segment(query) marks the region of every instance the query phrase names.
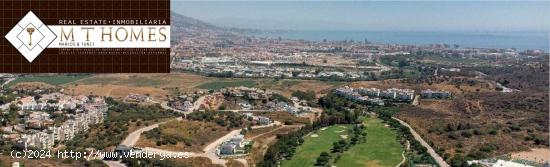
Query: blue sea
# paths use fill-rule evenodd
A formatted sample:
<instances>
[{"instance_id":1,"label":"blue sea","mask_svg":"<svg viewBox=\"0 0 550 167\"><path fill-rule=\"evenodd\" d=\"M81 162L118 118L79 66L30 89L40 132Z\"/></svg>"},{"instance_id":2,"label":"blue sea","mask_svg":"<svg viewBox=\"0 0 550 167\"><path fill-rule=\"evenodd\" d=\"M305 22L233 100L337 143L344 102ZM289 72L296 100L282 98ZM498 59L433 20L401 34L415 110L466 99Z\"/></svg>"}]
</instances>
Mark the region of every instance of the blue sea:
<instances>
[{"instance_id":1,"label":"blue sea","mask_svg":"<svg viewBox=\"0 0 550 167\"><path fill-rule=\"evenodd\" d=\"M292 39L300 39L317 41L328 40L347 40L362 41L367 40L374 43L395 44L430 45L431 44L456 44L461 47L474 48L514 48L519 50L534 49L543 50L549 53L549 32L407 32L373 31L271 31L261 32L249 34L258 37L264 37Z\"/></svg>"}]
</instances>

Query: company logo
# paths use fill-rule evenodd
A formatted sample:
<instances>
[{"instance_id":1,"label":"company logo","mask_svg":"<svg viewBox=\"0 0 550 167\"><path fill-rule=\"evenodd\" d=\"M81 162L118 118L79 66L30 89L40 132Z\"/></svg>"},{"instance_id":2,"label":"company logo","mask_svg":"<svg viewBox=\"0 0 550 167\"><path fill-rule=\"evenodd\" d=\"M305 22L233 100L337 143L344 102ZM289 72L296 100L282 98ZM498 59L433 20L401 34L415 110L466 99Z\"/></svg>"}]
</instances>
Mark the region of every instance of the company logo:
<instances>
[{"instance_id":1,"label":"company logo","mask_svg":"<svg viewBox=\"0 0 550 167\"><path fill-rule=\"evenodd\" d=\"M104 0L63 0L62 2L46 0L1 0L0 11L13 11L15 6L17 11L11 12L0 16L3 20L0 24L0 38L5 39L0 41L2 57L0 61L0 73L170 73L170 67L171 42L170 35L170 0L126 0L122 1Z\"/></svg>"},{"instance_id":2,"label":"company logo","mask_svg":"<svg viewBox=\"0 0 550 167\"><path fill-rule=\"evenodd\" d=\"M91 21L61 20L59 25L45 25L31 10L20 20L16 26L11 29L5 37L31 64L40 54L45 48L71 48L75 49L84 48L170 48L170 26L166 25L166 20L152 20L140 21L120 19L121 20L95 20ZM135 23L129 25L127 23Z\"/></svg>"},{"instance_id":3,"label":"company logo","mask_svg":"<svg viewBox=\"0 0 550 167\"><path fill-rule=\"evenodd\" d=\"M5 37L30 63L36 58L37 58L41 52L51 44L57 37L53 31L45 25L43 23L31 10L18 22L16 26L9 31Z\"/></svg>"}]
</instances>

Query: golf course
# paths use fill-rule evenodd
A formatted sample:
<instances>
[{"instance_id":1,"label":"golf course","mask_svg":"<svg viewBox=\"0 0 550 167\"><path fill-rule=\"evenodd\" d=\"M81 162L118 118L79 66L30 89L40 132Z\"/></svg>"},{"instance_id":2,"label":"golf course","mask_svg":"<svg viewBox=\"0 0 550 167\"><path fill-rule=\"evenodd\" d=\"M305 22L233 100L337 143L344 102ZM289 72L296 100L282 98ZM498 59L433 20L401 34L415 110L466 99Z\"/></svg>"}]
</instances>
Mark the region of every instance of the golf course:
<instances>
[{"instance_id":1,"label":"golf course","mask_svg":"<svg viewBox=\"0 0 550 167\"><path fill-rule=\"evenodd\" d=\"M334 163L334 157L330 164L340 167L355 166L393 167L394 167L400 163L403 159L402 155L403 147L396 138L396 132L389 127L385 126L381 119L368 117L364 119L363 124L367 127L363 130L367 132L367 141L352 146L346 151L340 154L340 158ZM304 143L297 148L296 152L292 158L281 162L281 167L305 167L314 166L317 158L323 151L331 154L331 156L336 156L336 153L331 153L331 149L334 142L345 139L348 134L348 129L352 128L352 125L335 125L323 128L322 128L303 137Z\"/></svg>"},{"instance_id":2,"label":"golf course","mask_svg":"<svg viewBox=\"0 0 550 167\"><path fill-rule=\"evenodd\" d=\"M334 125L324 128L322 128L304 137L304 143L296 149L296 152L292 158L292 159L282 162L282 167L299 167L314 166L317 157L323 152L329 152L332 147L332 143L342 139L341 135L348 135L347 131L350 126L348 125Z\"/></svg>"},{"instance_id":3,"label":"golf course","mask_svg":"<svg viewBox=\"0 0 550 167\"><path fill-rule=\"evenodd\" d=\"M350 166L369 166L394 167L402 161L402 155L403 149L401 144L396 139L396 133L388 127L383 126L385 125L380 119L374 118L366 118L364 122L366 126L367 136L367 142L358 144L352 147L347 151L343 153L336 165L341 167Z\"/></svg>"}]
</instances>

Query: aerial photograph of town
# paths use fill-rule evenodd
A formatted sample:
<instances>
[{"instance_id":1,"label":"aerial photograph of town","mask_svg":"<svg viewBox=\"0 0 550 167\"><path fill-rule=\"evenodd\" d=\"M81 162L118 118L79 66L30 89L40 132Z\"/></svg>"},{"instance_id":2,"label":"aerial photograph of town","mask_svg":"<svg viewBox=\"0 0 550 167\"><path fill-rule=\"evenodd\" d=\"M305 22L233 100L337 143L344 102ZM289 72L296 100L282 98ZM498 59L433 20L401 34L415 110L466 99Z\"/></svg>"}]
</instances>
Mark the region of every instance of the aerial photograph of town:
<instances>
[{"instance_id":1,"label":"aerial photograph of town","mask_svg":"<svg viewBox=\"0 0 550 167\"><path fill-rule=\"evenodd\" d=\"M70 167L74 166L101 167L407 167L550 167L549 91L550 31L550 1L253 1L182 1L172 0L170 4L170 73L0 73L0 167Z\"/></svg>"}]
</instances>

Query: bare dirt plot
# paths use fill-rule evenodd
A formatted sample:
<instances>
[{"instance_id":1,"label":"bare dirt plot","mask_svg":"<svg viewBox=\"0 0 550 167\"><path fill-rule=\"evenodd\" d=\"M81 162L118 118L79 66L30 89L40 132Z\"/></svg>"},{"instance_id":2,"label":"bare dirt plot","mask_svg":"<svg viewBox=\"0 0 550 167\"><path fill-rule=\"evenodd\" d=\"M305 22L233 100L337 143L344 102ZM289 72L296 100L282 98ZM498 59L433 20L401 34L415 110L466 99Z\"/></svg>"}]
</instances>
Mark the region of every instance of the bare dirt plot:
<instances>
[{"instance_id":1,"label":"bare dirt plot","mask_svg":"<svg viewBox=\"0 0 550 167\"><path fill-rule=\"evenodd\" d=\"M104 74L98 75L77 81L76 84L84 84L89 85L96 84L100 84L122 85L140 87L153 87L162 88L173 87L190 88L200 84L207 81L216 79L193 74L185 73L171 73L169 74Z\"/></svg>"},{"instance_id":2,"label":"bare dirt plot","mask_svg":"<svg viewBox=\"0 0 550 167\"><path fill-rule=\"evenodd\" d=\"M186 166L197 167L195 166L206 167L222 167L222 165L214 164L212 162L209 158L205 157L192 157L188 158L173 158L168 160L173 161L177 163L177 164L181 164Z\"/></svg>"},{"instance_id":3,"label":"bare dirt plot","mask_svg":"<svg viewBox=\"0 0 550 167\"><path fill-rule=\"evenodd\" d=\"M10 87L13 89L21 89L26 90L31 89L35 89L39 88L44 89L54 88L56 86L41 82L20 82L22 83L17 83Z\"/></svg>"},{"instance_id":4,"label":"bare dirt plot","mask_svg":"<svg viewBox=\"0 0 550 167\"><path fill-rule=\"evenodd\" d=\"M269 89L281 94L286 97L290 97L293 92L298 90L303 91L313 91L319 95L325 93L329 90L333 88L337 87L343 84L343 82L330 82L314 80L269 80L265 79L258 82L258 87L260 88Z\"/></svg>"},{"instance_id":5,"label":"bare dirt plot","mask_svg":"<svg viewBox=\"0 0 550 167\"><path fill-rule=\"evenodd\" d=\"M170 94L172 89L185 92L194 90L194 87L203 83L211 81L216 79L193 74L183 73L175 73L171 74L102 74L79 80L70 84L63 85L68 91L66 92L81 95L90 95L109 96L121 99L132 93L142 94L147 94L154 98L152 100L164 100L168 94Z\"/></svg>"},{"instance_id":6,"label":"bare dirt plot","mask_svg":"<svg viewBox=\"0 0 550 167\"><path fill-rule=\"evenodd\" d=\"M154 99L152 100L161 100L165 99L168 92L165 90L159 88L149 87L138 87L119 85L100 85L95 84L91 85L83 85L69 86L68 85L64 92L73 95L88 95L107 96L112 97L116 99L122 100L127 96L132 93L144 95L148 95Z\"/></svg>"},{"instance_id":7,"label":"bare dirt plot","mask_svg":"<svg viewBox=\"0 0 550 167\"><path fill-rule=\"evenodd\" d=\"M438 112L448 114L457 114L452 111L448 109L451 108L453 104L451 101L445 100L421 100L421 101L418 106L419 107L425 109L430 109L434 111L434 112Z\"/></svg>"},{"instance_id":8,"label":"bare dirt plot","mask_svg":"<svg viewBox=\"0 0 550 167\"><path fill-rule=\"evenodd\" d=\"M313 58L307 59L306 62L307 64L316 65L357 65L357 62L352 59L342 57L342 56L323 55L318 55L320 56L316 56ZM326 64L325 62L326 60Z\"/></svg>"},{"instance_id":9,"label":"bare dirt plot","mask_svg":"<svg viewBox=\"0 0 550 167\"><path fill-rule=\"evenodd\" d=\"M511 154L512 159L519 159L528 160L541 163L544 162L550 162L550 150L547 148L535 148L528 151L516 152L515 152Z\"/></svg>"},{"instance_id":10,"label":"bare dirt plot","mask_svg":"<svg viewBox=\"0 0 550 167\"><path fill-rule=\"evenodd\" d=\"M137 143L137 146L142 147L149 147L173 151L181 151L198 152L202 152L203 148L208 144L223 136L228 133L227 128L223 127L211 122L192 121L186 120L179 121L173 121L163 124L159 126L160 134L161 139L159 140L152 138L147 138L147 132L143 133ZM156 141L161 141L165 138L176 138L185 140L183 141L178 141L176 145L169 144L158 146Z\"/></svg>"},{"instance_id":11,"label":"bare dirt plot","mask_svg":"<svg viewBox=\"0 0 550 167\"><path fill-rule=\"evenodd\" d=\"M285 123L292 124L305 124L310 123L310 120L308 118L300 117L296 117L291 114L287 112L279 111L277 111L273 112L261 112L257 115L269 117L271 119Z\"/></svg>"},{"instance_id":12,"label":"bare dirt plot","mask_svg":"<svg viewBox=\"0 0 550 167\"><path fill-rule=\"evenodd\" d=\"M306 118L310 120L310 122L314 122L316 120L320 118L322 110L319 108L313 108L313 112L305 113L299 115L299 117Z\"/></svg>"},{"instance_id":13,"label":"bare dirt plot","mask_svg":"<svg viewBox=\"0 0 550 167\"><path fill-rule=\"evenodd\" d=\"M104 74L96 75L63 85L66 89L74 89L75 94L92 94L105 96L109 95L117 97L124 97L132 92L143 94L148 93L157 98L164 99L166 94L171 94L173 90L177 90L183 92L193 91L200 88L201 85L219 81L246 81L251 80L246 78L228 79L209 77L187 73L173 73L169 74ZM335 82L327 82L312 80L284 80L262 79L255 79L251 81L257 82L256 87L269 89L289 97L291 93L297 90L305 91L310 90L314 91L318 93L328 90L343 83Z\"/></svg>"},{"instance_id":14,"label":"bare dirt plot","mask_svg":"<svg viewBox=\"0 0 550 167\"><path fill-rule=\"evenodd\" d=\"M227 163L225 165L228 167L244 167L246 166L242 163L238 161L233 159L229 159Z\"/></svg>"},{"instance_id":15,"label":"bare dirt plot","mask_svg":"<svg viewBox=\"0 0 550 167\"><path fill-rule=\"evenodd\" d=\"M246 132L245 137L245 138L249 138L263 134L274 130L279 127L273 126L269 127L266 127L253 129Z\"/></svg>"}]
</instances>

